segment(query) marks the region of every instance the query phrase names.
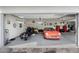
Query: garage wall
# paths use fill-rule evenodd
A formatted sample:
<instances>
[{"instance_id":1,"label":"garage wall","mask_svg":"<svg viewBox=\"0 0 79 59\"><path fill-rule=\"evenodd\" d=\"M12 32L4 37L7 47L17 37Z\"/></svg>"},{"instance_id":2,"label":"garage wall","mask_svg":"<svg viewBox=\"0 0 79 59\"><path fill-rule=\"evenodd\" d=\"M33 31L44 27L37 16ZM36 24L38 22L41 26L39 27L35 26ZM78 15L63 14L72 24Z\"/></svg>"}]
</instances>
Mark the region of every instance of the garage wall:
<instances>
[{"instance_id":1,"label":"garage wall","mask_svg":"<svg viewBox=\"0 0 79 59\"><path fill-rule=\"evenodd\" d=\"M30 26L40 29L44 29L46 27L53 27L54 28L56 22L57 24L58 25L62 25L60 26L65 25L63 24L61 24L59 23L63 21L58 19L57 20L55 19L56 20L52 19L42 19L41 21L38 19L26 19L25 22L26 26ZM31 23L34 21L35 21L35 23ZM65 23L66 25L67 21L65 21ZM41 24L38 23L42 22L41 23ZM49 24L52 23L52 25Z\"/></svg>"},{"instance_id":2,"label":"garage wall","mask_svg":"<svg viewBox=\"0 0 79 59\"><path fill-rule=\"evenodd\" d=\"M65 17L62 19L63 18L58 19L48 18L41 18L41 20L38 18L29 18L25 20L25 22L26 26L30 26L40 29L44 29L46 27L51 27L56 28L53 26L60 25L61 27L61 29L63 25L68 23L69 22L75 21L73 22L77 21L76 20L74 16L72 19ZM64 24L62 23L60 22L64 22ZM52 23L52 25L49 24ZM34 20L34 24L33 22ZM40 25L40 23L41 23L41 24ZM58 24L55 24L56 23Z\"/></svg>"},{"instance_id":3,"label":"garage wall","mask_svg":"<svg viewBox=\"0 0 79 59\"><path fill-rule=\"evenodd\" d=\"M25 31L25 28L23 19L17 17L13 15L5 15L5 29L8 29L8 35L9 39L10 39L14 38L18 36L23 32ZM19 26L20 22L22 24L22 28L20 28L20 24Z\"/></svg>"}]
</instances>

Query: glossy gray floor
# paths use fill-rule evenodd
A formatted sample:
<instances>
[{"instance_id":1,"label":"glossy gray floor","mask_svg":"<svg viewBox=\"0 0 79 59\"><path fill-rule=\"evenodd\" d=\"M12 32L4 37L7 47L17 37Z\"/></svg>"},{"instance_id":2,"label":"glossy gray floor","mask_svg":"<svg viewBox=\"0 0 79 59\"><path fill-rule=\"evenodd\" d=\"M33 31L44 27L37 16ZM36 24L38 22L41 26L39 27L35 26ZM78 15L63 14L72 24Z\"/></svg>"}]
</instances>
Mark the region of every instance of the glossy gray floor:
<instances>
[{"instance_id":1,"label":"glossy gray floor","mask_svg":"<svg viewBox=\"0 0 79 59\"><path fill-rule=\"evenodd\" d=\"M17 38L15 38L17 39L13 41L6 46L11 46L21 44L33 42L37 42L39 44L37 45L47 46L56 45L69 44L75 44L76 39L75 38L75 34L73 33L62 33L62 38L59 40L48 40L44 39L42 34L37 34L28 38L29 39L25 41L20 39L19 37Z\"/></svg>"}]
</instances>

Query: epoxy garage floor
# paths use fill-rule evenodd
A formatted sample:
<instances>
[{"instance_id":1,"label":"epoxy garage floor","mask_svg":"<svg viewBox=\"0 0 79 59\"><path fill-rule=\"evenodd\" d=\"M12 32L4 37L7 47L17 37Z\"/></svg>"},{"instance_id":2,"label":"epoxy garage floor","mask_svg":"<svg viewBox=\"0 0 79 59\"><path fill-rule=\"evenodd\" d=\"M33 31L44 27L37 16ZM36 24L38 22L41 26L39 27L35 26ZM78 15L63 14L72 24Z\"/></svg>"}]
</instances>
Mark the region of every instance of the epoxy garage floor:
<instances>
[{"instance_id":1,"label":"epoxy garage floor","mask_svg":"<svg viewBox=\"0 0 79 59\"><path fill-rule=\"evenodd\" d=\"M62 38L59 40L48 40L44 39L42 34L37 34L28 38L29 39L25 41L20 39L19 37L17 38L13 41L6 46L12 46L22 44L33 42L37 42L39 46L46 46L57 45L70 44L75 44L76 39L75 38L75 34L73 33L62 33Z\"/></svg>"}]
</instances>

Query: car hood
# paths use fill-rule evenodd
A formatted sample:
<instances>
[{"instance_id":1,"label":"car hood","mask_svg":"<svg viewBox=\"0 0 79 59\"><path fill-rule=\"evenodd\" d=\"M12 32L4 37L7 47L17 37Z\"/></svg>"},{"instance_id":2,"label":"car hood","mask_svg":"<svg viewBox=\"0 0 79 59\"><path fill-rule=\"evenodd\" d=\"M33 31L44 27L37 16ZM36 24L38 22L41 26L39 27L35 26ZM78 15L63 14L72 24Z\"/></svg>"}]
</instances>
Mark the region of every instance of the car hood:
<instances>
[{"instance_id":1,"label":"car hood","mask_svg":"<svg viewBox=\"0 0 79 59\"><path fill-rule=\"evenodd\" d=\"M61 35L60 32L56 31L48 31L44 32L49 34L47 35Z\"/></svg>"}]
</instances>

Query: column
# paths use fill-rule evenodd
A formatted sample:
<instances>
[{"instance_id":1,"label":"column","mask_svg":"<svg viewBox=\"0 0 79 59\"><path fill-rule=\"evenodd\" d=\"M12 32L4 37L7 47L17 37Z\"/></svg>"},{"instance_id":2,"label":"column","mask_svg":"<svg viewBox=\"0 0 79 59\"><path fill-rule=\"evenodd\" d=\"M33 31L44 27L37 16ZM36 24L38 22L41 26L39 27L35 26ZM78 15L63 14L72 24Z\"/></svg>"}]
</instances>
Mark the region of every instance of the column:
<instances>
[{"instance_id":1,"label":"column","mask_svg":"<svg viewBox=\"0 0 79 59\"><path fill-rule=\"evenodd\" d=\"M77 45L79 48L79 12L77 15Z\"/></svg>"}]
</instances>

